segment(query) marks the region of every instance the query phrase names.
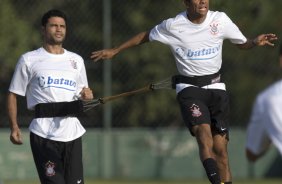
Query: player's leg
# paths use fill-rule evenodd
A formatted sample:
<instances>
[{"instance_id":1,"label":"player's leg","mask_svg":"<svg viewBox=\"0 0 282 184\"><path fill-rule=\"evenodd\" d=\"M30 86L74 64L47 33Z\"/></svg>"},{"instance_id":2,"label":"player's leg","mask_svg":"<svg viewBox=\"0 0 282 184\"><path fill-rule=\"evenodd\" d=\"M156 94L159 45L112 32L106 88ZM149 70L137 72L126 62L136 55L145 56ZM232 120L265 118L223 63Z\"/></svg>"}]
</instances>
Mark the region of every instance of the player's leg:
<instances>
[{"instance_id":1,"label":"player's leg","mask_svg":"<svg viewBox=\"0 0 282 184\"><path fill-rule=\"evenodd\" d=\"M33 156L38 173L40 180L42 184L65 184L63 167L61 155L61 151L63 147L60 142L53 141L46 139L43 138L32 133L30 133L30 143Z\"/></svg>"},{"instance_id":2,"label":"player's leg","mask_svg":"<svg viewBox=\"0 0 282 184\"><path fill-rule=\"evenodd\" d=\"M229 126L227 122L229 111L229 98L225 90L211 90L212 96L213 96L212 100L210 104L210 108L212 124L211 125L213 137L213 149L216 157L217 165L218 166L222 182L224 182L230 184L232 180L231 173L229 165L228 156L228 152L227 147L229 139Z\"/></svg>"},{"instance_id":3,"label":"player's leg","mask_svg":"<svg viewBox=\"0 0 282 184\"><path fill-rule=\"evenodd\" d=\"M228 152L227 148L228 140L226 137L226 134L222 135L221 134L217 134L213 136L213 140L214 144L213 147L216 158L216 160L222 182L231 182L232 180L229 163L228 156Z\"/></svg>"},{"instance_id":4,"label":"player's leg","mask_svg":"<svg viewBox=\"0 0 282 184\"><path fill-rule=\"evenodd\" d=\"M67 142L66 144L64 153L65 157L64 164L65 172L65 176L66 184L72 184L70 183L80 184L84 184L83 170L82 155L82 142L81 137L73 141Z\"/></svg>"},{"instance_id":5,"label":"player's leg","mask_svg":"<svg viewBox=\"0 0 282 184\"><path fill-rule=\"evenodd\" d=\"M192 131L196 138L198 144L199 150L199 154L207 175L209 179L212 184L220 184L220 180L221 181L219 172L217 164L214 153L213 152L213 140L210 125L208 124L199 124L201 125L196 125L192 127Z\"/></svg>"},{"instance_id":6,"label":"player's leg","mask_svg":"<svg viewBox=\"0 0 282 184\"><path fill-rule=\"evenodd\" d=\"M198 144L200 158L206 171L208 177L212 184L220 184L220 178L216 162L214 157L213 150L213 142L211 130L210 125L210 113L206 102L210 97L210 92L204 89L192 87L189 87L180 92L177 97L180 105L181 111L184 121L186 125L189 129L192 135L195 136Z\"/></svg>"},{"instance_id":7,"label":"player's leg","mask_svg":"<svg viewBox=\"0 0 282 184\"><path fill-rule=\"evenodd\" d=\"M199 153L201 161L203 162L205 159L210 158L214 158L215 155L214 154L212 148L213 150L213 140L211 131L210 126L209 124L199 124L201 125L196 125L192 127L192 131L197 141L199 149Z\"/></svg>"}]
</instances>

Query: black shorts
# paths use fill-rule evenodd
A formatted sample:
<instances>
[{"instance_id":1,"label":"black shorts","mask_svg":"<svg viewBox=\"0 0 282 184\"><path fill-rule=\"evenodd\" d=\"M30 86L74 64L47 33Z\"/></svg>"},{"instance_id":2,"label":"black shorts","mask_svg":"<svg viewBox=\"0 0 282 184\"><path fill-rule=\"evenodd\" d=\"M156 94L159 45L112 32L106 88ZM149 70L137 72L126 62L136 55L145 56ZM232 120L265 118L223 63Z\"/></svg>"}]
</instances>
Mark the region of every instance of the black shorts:
<instances>
[{"instance_id":1,"label":"black shorts","mask_svg":"<svg viewBox=\"0 0 282 184\"><path fill-rule=\"evenodd\" d=\"M213 131L217 133L223 134L227 133L228 136L229 127L227 122L227 118L229 113L229 98L227 93L225 90L213 89L205 89L197 87L187 87L178 93L177 98L180 105L182 116L184 120L185 124L189 129L192 135L194 136L191 130L192 126L202 124L210 124Z\"/></svg>"},{"instance_id":2,"label":"black shorts","mask_svg":"<svg viewBox=\"0 0 282 184\"><path fill-rule=\"evenodd\" d=\"M73 184L71 183L80 184L84 184L83 172L82 157L82 144L81 137L73 141L67 142L62 142L54 141L40 137L35 134L31 132L30 137L31 151L32 149L33 156L40 180L42 184Z\"/></svg>"}]
</instances>

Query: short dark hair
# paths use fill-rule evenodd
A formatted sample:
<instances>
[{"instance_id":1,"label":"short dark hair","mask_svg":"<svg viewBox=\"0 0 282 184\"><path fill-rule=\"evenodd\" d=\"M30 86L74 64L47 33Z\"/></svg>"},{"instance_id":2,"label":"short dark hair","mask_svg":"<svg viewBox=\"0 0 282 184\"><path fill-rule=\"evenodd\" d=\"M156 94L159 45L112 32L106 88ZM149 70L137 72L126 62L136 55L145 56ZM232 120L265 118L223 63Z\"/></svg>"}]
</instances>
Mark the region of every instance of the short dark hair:
<instances>
[{"instance_id":1,"label":"short dark hair","mask_svg":"<svg viewBox=\"0 0 282 184\"><path fill-rule=\"evenodd\" d=\"M67 17L65 13L61 11L56 9L51 9L53 10L50 10L43 15L41 21L41 25L45 27L47 23L49 18L54 17L60 17L64 19L66 24L67 24Z\"/></svg>"}]
</instances>

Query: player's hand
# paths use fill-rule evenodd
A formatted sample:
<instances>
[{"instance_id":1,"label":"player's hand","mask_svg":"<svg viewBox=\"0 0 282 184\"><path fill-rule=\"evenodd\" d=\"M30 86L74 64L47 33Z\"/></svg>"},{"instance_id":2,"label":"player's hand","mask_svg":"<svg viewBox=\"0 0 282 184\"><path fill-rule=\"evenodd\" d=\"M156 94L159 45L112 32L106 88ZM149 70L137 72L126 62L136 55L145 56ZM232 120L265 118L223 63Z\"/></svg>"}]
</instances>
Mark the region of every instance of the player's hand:
<instances>
[{"instance_id":1,"label":"player's hand","mask_svg":"<svg viewBox=\"0 0 282 184\"><path fill-rule=\"evenodd\" d=\"M274 34L270 33L271 34L262 34L258 36L257 35L257 39L256 37L253 42L258 46L265 46L263 45L275 46L273 45L275 44L271 43L279 38Z\"/></svg>"},{"instance_id":2,"label":"player's hand","mask_svg":"<svg viewBox=\"0 0 282 184\"><path fill-rule=\"evenodd\" d=\"M104 60L106 59L110 59L114 57L114 55L118 54L117 53L117 50L115 49L103 49L105 50L101 50L92 52L90 58L95 62L96 62L102 59Z\"/></svg>"},{"instance_id":3,"label":"player's hand","mask_svg":"<svg viewBox=\"0 0 282 184\"><path fill-rule=\"evenodd\" d=\"M92 90L89 88L84 87L81 91L80 94L81 99L84 100L92 100L94 97Z\"/></svg>"},{"instance_id":4,"label":"player's hand","mask_svg":"<svg viewBox=\"0 0 282 184\"><path fill-rule=\"evenodd\" d=\"M10 137L10 141L14 144L19 145L23 144L21 132L19 128L13 128L11 131Z\"/></svg>"}]
</instances>

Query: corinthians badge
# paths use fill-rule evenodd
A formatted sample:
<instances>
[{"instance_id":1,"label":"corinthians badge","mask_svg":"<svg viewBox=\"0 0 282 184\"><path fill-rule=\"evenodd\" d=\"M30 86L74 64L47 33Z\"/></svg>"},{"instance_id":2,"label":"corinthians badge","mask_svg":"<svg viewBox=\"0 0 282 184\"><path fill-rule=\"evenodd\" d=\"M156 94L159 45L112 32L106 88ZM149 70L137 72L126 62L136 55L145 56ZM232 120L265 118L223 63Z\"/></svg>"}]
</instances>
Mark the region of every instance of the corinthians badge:
<instances>
[{"instance_id":1,"label":"corinthians badge","mask_svg":"<svg viewBox=\"0 0 282 184\"><path fill-rule=\"evenodd\" d=\"M194 104L190 107L190 111L192 112L192 116L194 117L198 117L202 115L202 114L198 105Z\"/></svg>"},{"instance_id":2,"label":"corinthians badge","mask_svg":"<svg viewBox=\"0 0 282 184\"><path fill-rule=\"evenodd\" d=\"M55 169L54 171L55 165L53 162L49 161L45 164L45 168L46 172L45 171L46 176L54 176L55 174Z\"/></svg>"}]
</instances>

